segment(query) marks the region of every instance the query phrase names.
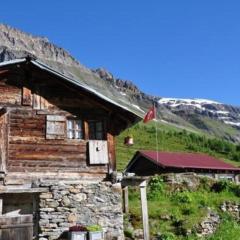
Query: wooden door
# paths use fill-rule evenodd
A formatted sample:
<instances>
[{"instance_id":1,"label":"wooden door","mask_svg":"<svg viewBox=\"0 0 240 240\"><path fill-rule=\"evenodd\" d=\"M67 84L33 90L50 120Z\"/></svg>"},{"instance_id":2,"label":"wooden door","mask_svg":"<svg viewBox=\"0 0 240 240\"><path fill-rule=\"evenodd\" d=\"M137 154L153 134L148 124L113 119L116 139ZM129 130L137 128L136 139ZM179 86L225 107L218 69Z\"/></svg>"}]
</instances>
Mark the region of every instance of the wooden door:
<instances>
[{"instance_id":1,"label":"wooden door","mask_svg":"<svg viewBox=\"0 0 240 240\"><path fill-rule=\"evenodd\" d=\"M12 217L8 216L0 216L0 239L3 240L32 240L33 236L33 226L32 215L24 215L20 216Z\"/></svg>"}]
</instances>

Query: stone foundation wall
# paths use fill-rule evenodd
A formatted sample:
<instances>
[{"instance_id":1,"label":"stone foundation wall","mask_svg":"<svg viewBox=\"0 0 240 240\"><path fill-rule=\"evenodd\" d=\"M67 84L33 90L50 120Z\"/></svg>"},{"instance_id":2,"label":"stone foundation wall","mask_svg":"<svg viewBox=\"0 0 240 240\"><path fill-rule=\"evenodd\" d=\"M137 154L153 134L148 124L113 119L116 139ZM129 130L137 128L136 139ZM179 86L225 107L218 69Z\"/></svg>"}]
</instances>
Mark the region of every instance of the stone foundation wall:
<instances>
[{"instance_id":1,"label":"stone foundation wall","mask_svg":"<svg viewBox=\"0 0 240 240\"><path fill-rule=\"evenodd\" d=\"M72 226L78 223L85 225L97 224L102 226L105 233L106 239L115 239L120 240L124 239L123 234L123 224L122 201L121 188L120 184L113 184L109 182L68 182L46 182L41 184L42 187L49 187L49 192L40 194L40 200L39 205L40 217L39 222L40 232L39 234L40 240L45 240L64 239L70 226Z\"/></svg>"}]
</instances>

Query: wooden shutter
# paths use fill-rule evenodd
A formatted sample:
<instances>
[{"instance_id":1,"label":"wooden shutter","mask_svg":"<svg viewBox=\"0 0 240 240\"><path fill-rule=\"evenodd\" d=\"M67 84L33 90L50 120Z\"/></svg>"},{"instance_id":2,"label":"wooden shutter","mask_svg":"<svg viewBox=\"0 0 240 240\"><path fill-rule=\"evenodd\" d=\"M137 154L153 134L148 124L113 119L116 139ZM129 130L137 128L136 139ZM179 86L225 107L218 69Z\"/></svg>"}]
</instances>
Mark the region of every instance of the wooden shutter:
<instances>
[{"instance_id":1,"label":"wooden shutter","mask_svg":"<svg viewBox=\"0 0 240 240\"><path fill-rule=\"evenodd\" d=\"M38 110L43 110L48 109L48 105L49 105L47 100L43 97L42 98L40 89L37 89L35 93L33 95L33 109Z\"/></svg>"},{"instance_id":2,"label":"wooden shutter","mask_svg":"<svg viewBox=\"0 0 240 240\"><path fill-rule=\"evenodd\" d=\"M22 92L22 105L27 106L32 106L32 94L31 90L25 87L23 87Z\"/></svg>"},{"instance_id":3,"label":"wooden shutter","mask_svg":"<svg viewBox=\"0 0 240 240\"><path fill-rule=\"evenodd\" d=\"M90 164L96 165L97 164L108 164L108 146L107 141L94 140L90 140L89 143L89 160Z\"/></svg>"},{"instance_id":4,"label":"wooden shutter","mask_svg":"<svg viewBox=\"0 0 240 240\"><path fill-rule=\"evenodd\" d=\"M64 139L66 135L66 130L65 132L66 126L66 120L65 116L53 115L47 115L46 124L46 139Z\"/></svg>"},{"instance_id":5,"label":"wooden shutter","mask_svg":"<svg viewBox=\"0 0 240 240\"><path fill-rule=\"evenodd\" d=\"M35 93L34 92L33 99L33 109L37 110L41 110L41 98L39 94Z\"/></svg>"}]
</instances>

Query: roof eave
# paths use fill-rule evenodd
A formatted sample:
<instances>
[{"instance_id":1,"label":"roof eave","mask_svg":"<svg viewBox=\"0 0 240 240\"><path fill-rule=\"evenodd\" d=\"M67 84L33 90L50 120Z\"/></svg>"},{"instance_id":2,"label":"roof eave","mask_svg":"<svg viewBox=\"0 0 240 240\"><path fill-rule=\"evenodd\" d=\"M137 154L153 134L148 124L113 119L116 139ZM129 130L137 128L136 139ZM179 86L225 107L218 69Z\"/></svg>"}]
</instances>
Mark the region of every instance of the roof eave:
<instances>
[{"instance_id":1,"label":"roof eave","mask_svg":"<svg viewBox=\"0 0 240 240\"><path fill-rule=\"evenodd\" d=\"M100 93L88 86L81 83L75 79L70 78L59 72L38 60L29 58L23 58L21 59L16 59L0 63L0 68L12 65L14 65L26 62L30 62L30 63L44 71L48 72L69 82L81 88L85 91L86 91L115 106L116 107L128 112L129 113L133 116L135 120L131 122L134 124L142 120L143 116L139 113L132 110L127 107L122 105L111 99Z\"/></svg>"}]
</instances>

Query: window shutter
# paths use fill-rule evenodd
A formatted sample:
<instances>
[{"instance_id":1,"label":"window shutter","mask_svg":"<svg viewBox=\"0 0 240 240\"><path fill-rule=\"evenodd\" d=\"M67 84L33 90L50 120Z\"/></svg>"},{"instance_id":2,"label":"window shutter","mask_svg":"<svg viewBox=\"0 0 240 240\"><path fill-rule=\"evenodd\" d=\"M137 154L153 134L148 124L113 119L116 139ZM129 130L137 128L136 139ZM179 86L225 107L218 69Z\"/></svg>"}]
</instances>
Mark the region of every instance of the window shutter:
<instances>
[{"instance_id":1,"label":"window shutter","mask_svg":"<svg viewBox=\"0 0 240 240\"><path fill-rule=\"evenodd\" d=\"M48 105L49 105L47 100L43 97L41 96L41 92L39 88L38 88L34 94L33 95L33 109L38 110L44 110L48 109Z\"/></svg>"},{"instance_id":2,"label":"window shutter","mask_svg":"<svg viewBox=\"0 0 240 240\"><path fill-rule=\"evenodd\" d=\"M25 87L23 87L22 92L22 105L27 106L31 106L32 104L32 95L31 90Z\"/></svg>"},{"instance_id":3,"label":"window shutter","mask_svg":"<svg viewBox=\"0 0 240 240\"><path fill-rule=\"evenodd\" d=\"M65 116L53 115L47 115L46 124L46 139L64 139L66 135L65 128L66 130L66 120Z\"/></svg>"},{"instance_id":4,"label":"window shutter","mask_svg":"<svg viewBox=\"0 0 240 240\"><path fill-rule=\"evenodd\" d=\"M89 140L89 160L90 164L108 164L108 146L107 141L91 140Z\"/></svg>"}]
</instances>

